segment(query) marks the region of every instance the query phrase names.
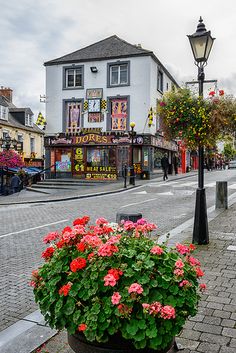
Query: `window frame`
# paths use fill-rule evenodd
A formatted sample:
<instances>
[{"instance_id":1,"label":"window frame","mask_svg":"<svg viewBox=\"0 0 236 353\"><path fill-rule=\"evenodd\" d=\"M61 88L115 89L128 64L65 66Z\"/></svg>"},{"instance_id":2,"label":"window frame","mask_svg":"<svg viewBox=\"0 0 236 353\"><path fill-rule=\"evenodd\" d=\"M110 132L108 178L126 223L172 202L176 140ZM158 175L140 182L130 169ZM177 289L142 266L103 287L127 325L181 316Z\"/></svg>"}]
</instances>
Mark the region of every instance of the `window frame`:
<instances>
[{"instance_id":1,"label":"window frame","mask_svg":"<svg viewBox=\"0 0 236 353\"><path fill-rule=\"evenodd\" d=\"M157 90L162 93L163 93L164 81L164 76L163 71L159 68L157 68Z\"/></svg>"},{"instance_id":2,"label":"window frame","mask_svg":"<svg viewBox=\"0 0 236 353\"><path fill-rule=\"evenodd\" d=\"M30 153L35 153L36 151L36 147L35 143L36 141L35 137L30 136ZM32 143L33 141L33 145Z\"/></svg>"},{"instance_id":3,"label":"window frame","mask_svg":"<svg viewBox=\"0 0 236 353\"><path fill-rule=\"evenodd\" d=\"M84 65L71 65L69 66L64 66L63 69L63 90L73 90L84 89ZM67 78L67 74L66 74L68 70L74 70L74 85L75 83L75 70L78 70L76 69L81 69L81 73L82 77L81 82L81 86L68 86Z\"/></svg>"},{"instance_id":4,"label":"window frame","mask_svg":"<svg viewBox=\"0 0 236 353\"><path fill-rule=\"evenodd\" d=\"M0 105L0 119L6 121L8 121L8 115L9 111L8 107L4 106L5 105Z\"/></svg>"},{"instance_id":5,"label":"window frame","mask_svg":"<svg viewBox=\"0 0 236 353\"><path fill-rule=\"evenodd\" d=\"M130 61L118 61L114 62L111 62L107 63L107 87L110 88L117 87L130 86ZM127 65L127 83L121 84L120 81L120 67L123 65ZM112 78L111 72L111 68L116 66L119 68L118 71L118 76L119 80L118 84L111 84L111 76Z\"/></svg>"}]
</instances>

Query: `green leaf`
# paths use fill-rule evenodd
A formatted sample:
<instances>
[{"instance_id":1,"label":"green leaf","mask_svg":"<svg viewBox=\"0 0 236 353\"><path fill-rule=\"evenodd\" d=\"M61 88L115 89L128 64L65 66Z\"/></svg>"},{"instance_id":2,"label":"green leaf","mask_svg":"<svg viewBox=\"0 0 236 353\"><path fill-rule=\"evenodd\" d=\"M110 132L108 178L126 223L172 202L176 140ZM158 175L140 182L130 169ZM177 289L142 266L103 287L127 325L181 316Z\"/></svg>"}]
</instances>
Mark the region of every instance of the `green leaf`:
<instances>
[{"instance_id":1,"label":"green leaf","mask_svg":"<svg viewBox=\"0 0 236 353\"><path fill-rule=\"evenodd\" d=\"M82 310L78 309L74 312L73 317L73 322L77 324L79 323L81 316L81 311Z\"/></svg>"},{"instance_id":2,"label":"green leaf","mask_svg":"<svg viewBox=\"0 0 236 353\"><path fill-rule=\"evenodd\" d=\"M146 322L143 318L142 320L138 320L138 327L141 329L145 329L146 327Z\"/></svg>"},{"instance_id":3,"label":"green leaf","mask_svg":"<svg viewBox=\"0 0 236 353\"><path fill-rule=\"evenodd\" d=\"M150 338L153 338L157 336L157 331L156 326L152 326L152 327L147 329L146 331L146 335Z\"/></svg>"},{"instance_id":4,"label":"green leaf","mask_svg":"<svg viewBox=\"0 0 236 353\"><path fill-rule=\"evenodd\" d=\"M74 312L75 308L75 300L73 298L69 297L68 298L65 305L64 304L63 311L65 315L70 315Z\"/></svg>"},{"instance_id":5,"label":"green leaf","mask_svg":"<svg viewBox=\"0 0 236 353\"><path fill-rule=\"evenodd\" d=\"M145 330L139 330L136 334L134 339L136 340L134 341L141 341L145 340Z\"/></svg>"},{"instance_id":6,"label":"green leaf","mask_svg":"<svg viewBox=\"0 0 236 353\"><path fill-rule=\"evenodd\" d=\"M159 349L157 348L161 345L162 341L162 336L159 335L151 339L150 340L150 348L156 350L154 349Z\"/></svg>"},{"instance_id":7,"label":"green leaf","mask_svg":"<svg viewBox=\"0 0 236 353\"><path fill-rule=\"evenodd\" d=\"M136 320L132 319L127 325L126 327L127 333L128 333L133 336L136 335L136 334L138 330L138 320Z\"/></svg>"}]
</instances>

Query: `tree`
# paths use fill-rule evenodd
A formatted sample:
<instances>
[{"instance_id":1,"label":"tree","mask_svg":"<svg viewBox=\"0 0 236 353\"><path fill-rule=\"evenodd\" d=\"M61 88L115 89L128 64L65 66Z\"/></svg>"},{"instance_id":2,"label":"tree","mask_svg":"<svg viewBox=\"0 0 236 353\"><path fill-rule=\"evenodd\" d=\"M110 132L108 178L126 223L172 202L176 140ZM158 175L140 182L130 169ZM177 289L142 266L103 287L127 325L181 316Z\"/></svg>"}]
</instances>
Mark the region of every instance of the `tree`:
<instances>
[{"instance_id":1,"label":"tree","mask_svg":"<svg viewBox=\"0 0 236 353\"><path fill-rule=\"evenodd\" d=\"M226 158L226 159L231 160L229 159L233 159L236 154L236 150L233 148L232 143L226 143L224 146L223 153Z\"/></svg>"}]
</instances>

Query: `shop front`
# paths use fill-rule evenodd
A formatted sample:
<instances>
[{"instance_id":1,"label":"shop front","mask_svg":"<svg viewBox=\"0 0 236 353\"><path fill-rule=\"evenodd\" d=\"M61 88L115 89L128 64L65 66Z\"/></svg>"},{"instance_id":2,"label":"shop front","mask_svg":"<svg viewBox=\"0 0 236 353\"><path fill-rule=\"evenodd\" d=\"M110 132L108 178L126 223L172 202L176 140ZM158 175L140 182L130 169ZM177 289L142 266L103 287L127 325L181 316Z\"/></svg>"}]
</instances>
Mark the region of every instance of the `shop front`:
<instances>
[{"instance_id":1,"label":"shop front","mask_svg":"<svg viewBox=\"0 0 236 353\"><path fill-rule=\"evenodd\" d=\"M133 158L135 173L138 179L145 175L150 175L154 167L154 152L157 144L156 137L152 135L136 135L132 140L128 133L103 133L97 129L81 129L80 134L70 136L69 134L59 134L59 136L51 136L45 137L45 154L46 158L47 178L76 178L90 180L107 180L114 181L122 177L125 166L128 170L131 166L132 154ZM173 151L175 147L173 144Z\"/></svg>"}]
</instances>

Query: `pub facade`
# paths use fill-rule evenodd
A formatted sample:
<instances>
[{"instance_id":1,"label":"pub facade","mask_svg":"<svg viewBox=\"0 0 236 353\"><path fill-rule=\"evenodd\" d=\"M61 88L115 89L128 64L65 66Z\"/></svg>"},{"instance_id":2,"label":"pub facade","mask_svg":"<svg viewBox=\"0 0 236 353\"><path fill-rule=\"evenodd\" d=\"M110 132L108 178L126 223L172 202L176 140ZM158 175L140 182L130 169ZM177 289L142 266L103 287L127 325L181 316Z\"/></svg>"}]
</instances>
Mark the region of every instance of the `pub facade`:
<instances>
[{"instance_id":1,"label":"pub facade","mask_svg":"<svg viewBox=\"0 0 236 353\"><path fill-rule=\"evenodd\" d=\"M176 152L178 147L176 143L172 142L166 142L162 137L158 137L151 135L138 134L132 139L128 134L118 133L108 133L93 129L82 129L80 133L75 135L65 134L62 133L57 136L47 136L45 139L45 147L48 172L48 177L65 178L76 178L90 180L107 180L114 181L123 176L125 166L128 170L131 163L131 153L133 153L133 157L135 173L140 178L153 171L155 150L158 148L164 151L169 151Z\"/></svg>"},{"instance_id":2,"label":"pub facade","mask_svg":"<svg viewBox=\"0 0 236 353\"><path fill-rule=\"evenodd\" d=\"M45 63L46 71L46 115L47 123L45 141L45 151L46 167L57 177L67 177L103 180L115 180L120 177L125 166L130 167L133 159L136 174L141 176L146 172L151 173L155 167L155 157L157 150L162 154L167 151L170 161L178 146L174 141L170 142L165 141L161 128L161 122L157 113L157 105L164 92L172 89L178 84L152 51L144 49L139 45L132 45L114 35L101 41L72 53ZM132 132L130 125L131 121L136 124Z\"/></svg>"}]
</instances>

